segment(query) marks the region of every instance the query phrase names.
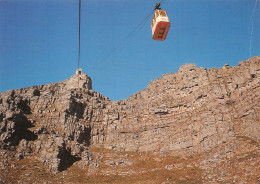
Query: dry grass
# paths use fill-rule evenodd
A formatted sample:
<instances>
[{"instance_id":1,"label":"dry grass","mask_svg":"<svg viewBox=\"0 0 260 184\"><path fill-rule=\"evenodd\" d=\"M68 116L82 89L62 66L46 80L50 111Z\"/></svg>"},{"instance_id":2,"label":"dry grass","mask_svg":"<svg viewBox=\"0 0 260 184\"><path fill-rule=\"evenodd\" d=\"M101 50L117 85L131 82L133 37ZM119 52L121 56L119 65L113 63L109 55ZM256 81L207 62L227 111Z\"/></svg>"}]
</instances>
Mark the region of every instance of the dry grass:
<instances>
[{"instance_id":1,"label":"dry grass","mask_svg":"<svg viewBox=\"0 0 260 184\"><path fill-rule=\"evenodd\" d=\"M0 171L0 178L6 183L63 183L73 183L104 184L108 183L117 184L148 184L159 184L163 183L176 184L192 184L210 182L212 181L232 183L234 180L233 176L241 176L234 181L238 181L241 177L245 181L251 183L257 183L259 180L259 175L254 168L258 167L259 159L259 154L256 149L257 145L250 138L243 136L236 137L235 143L241 145L234 151L235 155L231 157L227 157L223 160L219 160L216 165L208 165L210 171L199 168L200 162L211 158L216 152L214 150L211 152L199 155L199 154L188 157L173 156L153 153L127 152L122 152L101 148L94 147L90 146L88 151L92 153L94 157L93 160L98 160L99 166L95 172L90 172L91 165L83 169L78 167L77 162L67 170L56 174L49 172L48 169L35 159L31 158L27 158L17 161L10 161L9 166L5 169ZM121 160L127 161L131 164L119 164L112 166L107 163L112 162L117 162ZM243 146L250 146L252 151L245 151ZM223 171L226 175L220 181L219 179ZM208 180L207 176L209 175L213 176L212 180Z\"/></svg>"},{"instance_id":2,"label":"dry grass","mask_svg":"<svg viewBox=\"0 0 260 184\"><path fill-rule=\"evenodd\" d=\"M126 183L136 183L140 184L144 183L155 184L164 182L167 183L201 183L201 178L202 170L194 166L188 165L191 160L187 159L182 159L178 157L153 155L148 153L126 152L118 152L101 148L96 148L92 147L89 149L95 156L95 152L104 155L100 160L100 166L96 173L89 173L87 168L81 169L75 164L67 170L57 174L49 172L45 166L35 160L27 158L14 162L10 162L10 166L4 170L0 170L1 174L0 175L2 180L6 183L18 183L22 182L27 183L41 183L45 182L50 183L85 183L94 184L112 183L117 184ZM132 164L128 165L112 167L106 164L107 161L112 160L123 159L131 160ZM173 165L173 168L168 170L164 167L167 165Z\"/></svg>"}]
</instances>

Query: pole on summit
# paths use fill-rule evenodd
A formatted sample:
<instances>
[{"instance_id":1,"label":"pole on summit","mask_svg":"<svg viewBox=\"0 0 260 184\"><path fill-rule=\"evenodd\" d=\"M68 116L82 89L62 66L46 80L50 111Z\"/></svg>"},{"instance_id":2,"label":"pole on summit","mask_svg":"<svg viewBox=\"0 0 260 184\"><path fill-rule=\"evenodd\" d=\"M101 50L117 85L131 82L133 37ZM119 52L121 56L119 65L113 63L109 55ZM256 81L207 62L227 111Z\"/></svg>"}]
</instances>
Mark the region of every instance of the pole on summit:
<instances>
[{"instance_id":1,"label":"pole on summit","mask_svg":"<svg viewBox=\"0 0 260 184\"><path fill-rule=\"evenodd\" d=\"M79 76L81 75L81 71L79 67L80 65L80 31L81 17L81 0L79 0L79 30L78 45L78 68L76 74L77 72L78 78L78 88L79 86Z\"/></svg>"},{"instance_id":2,"label":"pole on summit","mask_svg":"<svg viewBox=\"0 0 260 184\"><path fill-rule=\"evenodd\" d=\"M79 71L80 61L80 31L81 17L81 0L79 0L79 33L78 48L78 69Z\"/></svg>"}]
</instances>

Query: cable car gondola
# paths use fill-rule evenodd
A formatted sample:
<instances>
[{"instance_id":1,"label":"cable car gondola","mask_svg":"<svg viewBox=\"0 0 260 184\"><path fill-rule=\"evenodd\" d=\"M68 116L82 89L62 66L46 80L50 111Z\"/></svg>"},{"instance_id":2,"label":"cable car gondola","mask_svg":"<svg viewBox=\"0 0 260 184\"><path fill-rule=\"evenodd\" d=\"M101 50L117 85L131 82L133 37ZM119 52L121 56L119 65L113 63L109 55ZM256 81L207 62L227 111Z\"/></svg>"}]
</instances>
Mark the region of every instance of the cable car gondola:
<instances>
[{"instance_id":1,"label":"cable car gondola","mask_svg":"<svg viewBox=\"0 0 260 184\"><path fill-rule=\"evenodd\" d=\"M165 10L161 10L160 5L160 3L157 3L154 9L155 11L153 19L151 24L153 39L156 40L162 41L165 40L169 29L170 25L169 19Z\"/></svg>"}]
</instances>

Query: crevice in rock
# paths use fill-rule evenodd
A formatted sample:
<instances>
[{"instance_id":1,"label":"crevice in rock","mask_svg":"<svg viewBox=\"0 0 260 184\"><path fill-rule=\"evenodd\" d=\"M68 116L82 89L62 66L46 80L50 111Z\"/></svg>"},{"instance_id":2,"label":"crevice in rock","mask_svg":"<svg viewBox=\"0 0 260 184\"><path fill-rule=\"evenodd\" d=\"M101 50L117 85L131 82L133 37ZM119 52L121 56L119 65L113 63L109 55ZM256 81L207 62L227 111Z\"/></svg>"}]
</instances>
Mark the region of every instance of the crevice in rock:
<instances>
[{"instance_id":1,"label":"crevice in rock","mask_svg":"<svg viewBox=\"0 0 260 184\"><path fill-rule=\"evenodd\" d=\"M71 115L73 115L80 119L84 118L83 117L83 116L85 110L85 106L87 106L82 103L78 102L73 98L72 98L69 105L68 113Z\"/></svg>"},{"instance_id":2,"label":"crevice in rock","mask_svg":"<svg viewBox=\"0 0 260 184\"><path fill-rule=\"evenodd\" d=\"M33 96L40 96L40 92L39 89L35 89L33 92Z\"/></svg>"},{"instance_id":3,"label":"crevice in rock","mask_svg":"<svg viewBox=\"0 0 260 184\"><path fill-rule=\"evenodd\" d=\"M29 102L28 100L20 100L17 105L18 108L22 110L24 114L31 114L31 109L29 105L28 106Z\"/></svg>"},{"instance_id":4,"label":"crevice in rock","mask_svg":"<svg viewBox=\"0 0 260 184\"><path fill-rule=\"evenodd\" d=\"M27 117L22 114L17 114L13 116L7 124L13 124L13 127L5 130L9 132L14 132L8 136L7 137L7 138L2 141L5 143L10 143L7 145L12 146L16 146L18 145L20 140L24 139L28 141L32 141L37 139L39 137L31 131L27 129L33 127L33 125L27 118Z\"/></svg>"},{"instance_id":5,"label":"crevice in rock","mask_svg":"<svg viewBox=\"0 0 260 184\"><path fill-rule=\"evenodd\" d=\"M91 138L91 126L87 127L86 126L83 132L82 130L82 132L79 136L77 140L77 142L82 143L80 144L84 143L87 145L85 146L90 146L91 140L90 142Z\"/></svg>"},{"instance_id":6,"label":"crevice in rock","mask_svg":"<svg viewBox=\"0 0 260 184\"><path fill-rule=\"evenodd\" d=\"M251 78L255 78L257 76L255 74L251 74Z\"/></svg>"},{"instance_id":7,"label":"crevice in rock","mask_svg":"<svg viewBox=\"0 0 260 184\"><path fill-rule=\"evenodd\" d=\"M0 114L0 122L3 122L3 114Z\"/></svg>"},{"instance_id":8,"label":"crevice in rock","mask_svg":"<svg viewBox=\"0 0 260 184\"><path fill-rule=\"evenodd\" d=\"M70 167L76 162L82 159L79 157L78 157L71 155L71 150L63 149L62 151L61 149L58 155L59 160L60 158L60 163L58 167L58 171L63 171L69 168Z\"/></svg>"}]
</instances>

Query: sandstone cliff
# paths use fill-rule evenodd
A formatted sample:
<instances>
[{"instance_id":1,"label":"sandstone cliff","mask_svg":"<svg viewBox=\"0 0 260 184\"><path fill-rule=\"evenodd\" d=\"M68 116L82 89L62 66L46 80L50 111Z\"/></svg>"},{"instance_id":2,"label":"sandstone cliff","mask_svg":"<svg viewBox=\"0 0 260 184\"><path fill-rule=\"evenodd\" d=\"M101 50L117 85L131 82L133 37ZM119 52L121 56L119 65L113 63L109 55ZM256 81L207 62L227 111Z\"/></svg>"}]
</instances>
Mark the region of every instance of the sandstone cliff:
<instances>
[{"instance_id":1,"label":"sandstone cliff","mask_svg":"<svg viewBox=\"0 0 260 184\"><path fill-rule=\"evenodd\" d=\"M235 67L225 66L219 69L215 68L211 69L197 68L195 64L186 64L180 67L178 72L164 75L160 78L152 81L145 89L131 96L127 100L111 101L106 97L92 89L92 82L89 76L76 74L69 79L61 82L12 90L0 94L0 168L4 169L10 166L10 160L19 160L27 158L34 159L41 163L54 173L58 173L76 165L80 168L88 168L89 172L95 172L99 169L100 154L94 154L89 147L123 152L127 151L141 153L148 152L156 154L191 156L197 155L217 150L221 150L225 154L236 151L239 146L234 141L240 137L256 141L251 147L245 148L249 151L257 150L260 136L260 100L259 96L260 78L260 56L241 62ZM123 162L111 162L107 165L116 166ZM199 168L208 169L202 161ZM125 160L124 165L132 163Z\"/></svg>"}]
</instances>

